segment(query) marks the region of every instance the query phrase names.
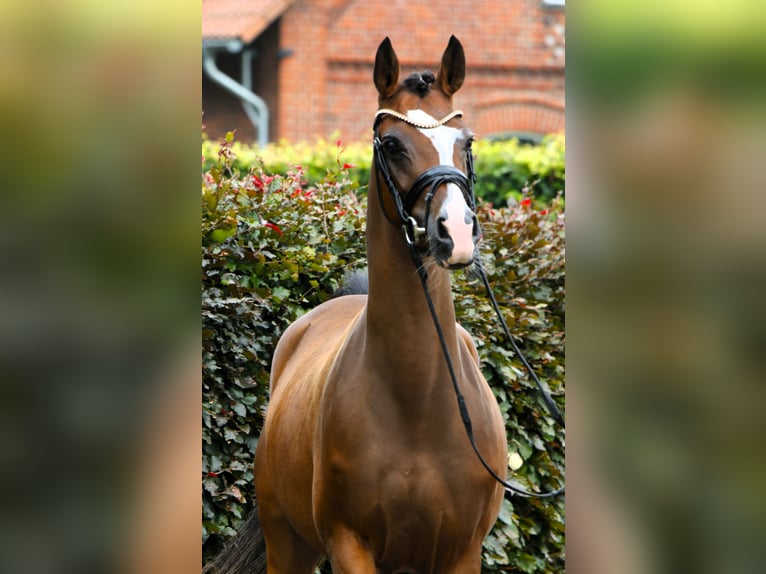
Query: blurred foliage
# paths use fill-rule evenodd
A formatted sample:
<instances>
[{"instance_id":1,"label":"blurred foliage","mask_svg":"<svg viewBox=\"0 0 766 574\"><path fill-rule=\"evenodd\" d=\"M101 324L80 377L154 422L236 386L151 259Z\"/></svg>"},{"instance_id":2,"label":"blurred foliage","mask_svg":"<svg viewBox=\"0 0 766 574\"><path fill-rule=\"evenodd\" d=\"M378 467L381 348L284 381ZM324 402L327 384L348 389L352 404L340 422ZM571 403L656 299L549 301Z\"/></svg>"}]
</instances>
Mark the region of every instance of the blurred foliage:
<instances>
[{"instance_id":1,"label":"blurred foliage","mask_svg":"<svg viewBox=\"0 0 766 574\"><path fill-rule=\"evenodd\" d=\"M519 201L526 190L530 191L539 202L549 203L557 194L564 192L565 165L565 140L563 134L552 134L544 137L540 145L522 144L516 139L500 141L478 140L474 143L475 167L478 177L475 188L477 197L498 206ZM360 191L364 194L368 185L372 151L371 144L354 143L346 144L336 138L335 141L319 140L313 144L291 144L284 142L269 145L262 149L235 141L230 148L235 155L233 166L243 172L253 167L261 168L268 172L284 174L300 165L310 185L318 185L330 172L344 166L349 179L357 184ZM216 160L220 143L204 140L203 147L204 170L211 168ZM340 153L344 159L343 164L338 163Z\"/></svg>"},{"instance_id":2,"label":"blurred foliage","mask_svg":"<svg viewBox=\"0 0 766 574\"><path fill-rule=\"evenodd\" d=\"M184 362L199 362L187 349L198 350L199 202L189 191L196 185L200 107L200 4L147 2L109 3L80 0L44 4L11 0L0 5L0 133L0 169L2 184L0 216L0 351L2 402L3 513L0 517L0 572L190 571L182 565L198 565L200 552L198 515L189 523L184 508L199 509L199 477L176 458L185 451L183 441L158 462L154 454L164 451L189 398L200 400L197 380L180 375ZM151 552L144 517L160 507L175 519L173 532L163 531L164 569L133 568ZM197 423L186 434L196 446ZM172 402L159 423L158 409ZM162 487L172 482L172 496Z\"/></svg>"},{"instance_id":3,"label":"blurred foliage","mask_svg":"<svg viewBox=\"0 0 766 574\"><path fill-rule=\"evenodd\" d=\"M324 145L323 177L313 184L302 167L287 168L284 174L270 173L258 159L242 164L233 150L242 150L229 134L212 158L208 143L202 176L203 446L203 547L205 559L218 552L227 538L233 535L249 510L252 493L252 461L268 398L269 371L274 347L285 328L298 317L329 298L348 269L365 265L365 196L358 197L340 145ZM484 229L484 263L503 313L533 367L547 381L560 404L563 399L564 363L564 218L561 199L539 210L528 197L512 208L494 209L489 203L481 203L478 214ZM474 335L485 375L496 395L506 421L510 450L524 461L512 477L530 489L549 490L563 483L564 442L517 357L510 350L479 282L470 272L454 274L454 291L459 320ZM562 572L564 565L564 500L505 499L500 516L483 549L484 571Z\"/></svg>"},{"instance_id":4,"label":"blurred foliage","mask_svg":"<svg viewBox=\"0 0 766 574\"><path fill-rule=\"evenodd\" d=\"M568 137L577 143L577 193L568 197L567 366L570 376L581 383L569 404L569 431L585 449L573 455L578 467L568 472L568 567L589 572L646 572L745 573L762 571L762 540L766 539L766 500L761 491L766 478L762 438L766 432L763 393L766 370L763 351L766 321L764 292L766 231L763 221L766 175L761 163L766 154L766 4L747 0L661 2L590 1L578 4L577 16L567 21L567 101Z\"/></svg>"}]
</instances>

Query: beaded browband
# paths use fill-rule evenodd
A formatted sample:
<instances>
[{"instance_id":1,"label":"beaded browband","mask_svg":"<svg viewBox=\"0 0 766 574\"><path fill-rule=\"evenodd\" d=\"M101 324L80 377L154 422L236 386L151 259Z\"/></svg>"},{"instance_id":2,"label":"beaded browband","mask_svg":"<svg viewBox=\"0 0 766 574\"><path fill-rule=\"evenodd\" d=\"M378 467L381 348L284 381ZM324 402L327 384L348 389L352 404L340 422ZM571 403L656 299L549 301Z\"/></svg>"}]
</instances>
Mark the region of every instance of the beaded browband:
<instances>
[{"instance_id":1,"label":"beaded browband","mask_svg":"<svg viewBox=\"0 0 766 574\"><path fill-rule=\"evenodd\" d=\"M381 109L376 112L375 117L374 124L376 124L381 116L389 115L416 127L422 129L432 129L443 125L455 117L462 116L463 114L462 110L456 110L444 117L442 119L430 124L426 124L414 121L407 116L391 109Z\"/></svg>"}]
</instances>

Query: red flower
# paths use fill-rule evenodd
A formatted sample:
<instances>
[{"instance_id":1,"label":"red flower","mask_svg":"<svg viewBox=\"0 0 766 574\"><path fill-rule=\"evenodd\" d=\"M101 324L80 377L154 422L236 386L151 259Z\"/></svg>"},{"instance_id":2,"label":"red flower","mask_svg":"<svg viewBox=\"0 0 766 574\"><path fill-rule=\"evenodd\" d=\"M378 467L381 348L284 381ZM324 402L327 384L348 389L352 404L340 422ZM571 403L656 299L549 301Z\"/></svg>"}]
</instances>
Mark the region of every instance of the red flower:
<instances>
[{"instance_id":1,"label":"red flower","mask_svg":"<svg viewBox=\"0 0 766 574\"><path fill-rule=\"evenodd\" d=\"M530 198L524 198L520 203L521 205L525 207L529 207L531 205L532 201L532 199Z\"/></svg>"},{"instance_id":2,"label":"red flower","mask_svg":"<svg viewBox=\"0 0 766 574\"><path fill-rule=\"evenodd\" d=\"M265 176L262 178L256 175L253 175L253 181L257 189L264 192L265 187L269 185L273 180L275 176Z\"/></svg>"},{"instance_id":3,"label":"red flower","mask_svg":"<svg viewBox=\"0 0 766 574\"><path fill-rule=\"evenodd\" d=\"M344 164L342 168L343 169L351 169L357 167L353 164L345 163Z\"/></svg>"},{"instance_id":4,"label":"red flower","mask_svg":"<svg viewBox=\"0 0 766 574\"><path fill-rule=\"evenodd\" d=\"M547 209L544 209L539 212L543 217L549 213Z\"/></svg>"},{"instance_id":5,"label":"red flower","mask_svg":"<svg viewBox=\"0 0 766 574\"><path fill-rule=\"evenodd\" d=\"M341 139L339 139L336 141L336 145L339 149L342 145L342 143Z\"/></svg>"},{"instance_id":6,"label":"red flower","mask_svg":"<svg viewBox=\"0 0 766 574\"><path fill-rule=\"evenodd\" d=\"M278 226L272 222L268 221L264 222L264 226L269 228L273 230L278 233L279 236L283 235L283 233L279 226Z\"/></svg>"}]
</instances>

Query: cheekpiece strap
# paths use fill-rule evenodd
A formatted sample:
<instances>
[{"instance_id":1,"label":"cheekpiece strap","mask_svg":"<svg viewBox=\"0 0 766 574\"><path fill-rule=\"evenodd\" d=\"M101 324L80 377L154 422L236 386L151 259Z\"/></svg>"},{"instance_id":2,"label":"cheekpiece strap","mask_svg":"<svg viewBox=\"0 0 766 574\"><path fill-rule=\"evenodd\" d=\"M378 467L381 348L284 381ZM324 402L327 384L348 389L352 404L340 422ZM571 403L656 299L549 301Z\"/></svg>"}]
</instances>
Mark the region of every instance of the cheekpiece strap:
<instances>
[{"instance_id":1,"label":"cheekpiece strap","mask_svg":"<svg viewBox=\"0 0 766 574\"><path fill-rule=\"evenodd\" d=\"M376 126L381 116L389 115L411 125L421 129L432 129L443 125L455 117L463 116L462 110L455 110L440 120L430 124L427 124L415 121L403 114L394 110L385 108L377 111L375 115L374 124Z\"/></svg>"}]
</instances>

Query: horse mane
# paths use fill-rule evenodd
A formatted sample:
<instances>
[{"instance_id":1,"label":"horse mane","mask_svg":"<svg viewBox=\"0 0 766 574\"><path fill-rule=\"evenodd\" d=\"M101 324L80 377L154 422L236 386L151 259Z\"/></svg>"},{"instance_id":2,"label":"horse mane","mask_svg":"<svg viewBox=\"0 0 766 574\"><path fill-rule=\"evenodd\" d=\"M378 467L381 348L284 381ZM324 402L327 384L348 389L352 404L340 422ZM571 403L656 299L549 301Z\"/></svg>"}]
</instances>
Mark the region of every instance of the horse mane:
<instances>
[{"instance_id":1,"label":"horse mane","mask_svg":"<svg viewBox=\"0 0 766 574\"><path fill-rule=\"evenodd\" d=\"M409 91L418 95L422 98L426 95L430 87L435 81L435 76L429 69L421 73L414 72L407 77L404 81L404 85Z\"/></svg>"},{"instance_id":2,"label":"horse mane","mask_svg":"<svg viewBox=\"0 0 766 574\"><path fill-rule=\"evenodd\" d=\"M368 294L369 288L367 268L359 270L353 271L346 274L340 287L333 293L332 298L335 298L347 295L351 295Z\"/></svg>"}]
</instances>

